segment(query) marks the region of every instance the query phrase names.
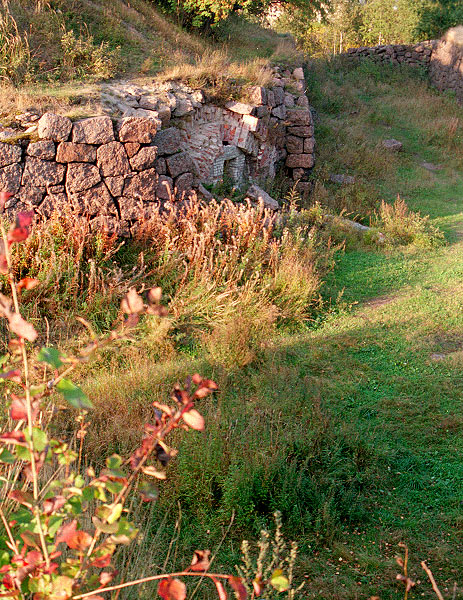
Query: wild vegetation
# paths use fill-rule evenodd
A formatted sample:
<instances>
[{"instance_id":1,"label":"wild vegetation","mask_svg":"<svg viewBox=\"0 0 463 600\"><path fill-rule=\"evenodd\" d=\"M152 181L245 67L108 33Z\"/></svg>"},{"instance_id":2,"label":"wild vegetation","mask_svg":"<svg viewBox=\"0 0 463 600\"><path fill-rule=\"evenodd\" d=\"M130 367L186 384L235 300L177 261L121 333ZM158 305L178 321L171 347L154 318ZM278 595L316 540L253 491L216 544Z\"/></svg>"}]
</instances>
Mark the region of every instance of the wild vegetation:
<instances>
[{"instance_id":1,"label":"wild vegetation","mask_svg":"<svg viewBox=\"0 0 463 600\"><path fill-rule=\"evenodd\" d=\"M305 73L316 115L317 163L313 173L313 194L304 202L283 184L286 206L278 216L236 198L204 204L197 200L143 222L134 238L123 243L103 232L94 232L86 219L63 214L14 234L3 245L3 330L5 416L1 503L7 540L0 556L4 584L56 600L85 593L137 579L139 585L115 588L114 598L152 598L157 589L165 600L181 600L187 588L167 575L181 572L188 581L213 563L217 586L188 586L188 596L224 598L223 579L251 597L396 598L406 593L430 597L434 594L419 561L427 560L445 597L461 593L461 420L459 409L463 331L461 273L462 237L462 112L453 97L433 91L422 76L405 68L309 60ZM293 52L286 39L234 16L215 27L215 39L202 44L145 2L100 1L66 11L56 3L36 3L27 37L21 27L23 3L4 2L12 18L8 35L29 47L30 63L21 78L34 81L45 32L58 48L64 34L87 55L85 59L49 55L51 79L65 79L78 68L92 96L92 80L105 75L89 70L104 42L115 73L146 69L145 73L186 73L191 80L221 85L224 68L237 78L265 77L268 58ZM134 457L146 425L150 453L169 422L169 445L180 450L169 462L165 485L141 487L148 505L128 488L138 470L118 457ZM52 86L45 92L32 85L17 92L20 100L3 97L4 114L34 101L59 104L68 113L81 88ZM162 478L165 456L159 451L144 476ZM388 154L380 143L387 136L403 141L403 153ZM95 539L110 540L96 559L90 579L80 578L101 549ZM18 310L5 296L18 293L24 319L17 330ZM352 230L345 217L372 227L365 235ZM135 535L124 508L140 532L133 544L110 545ZM331 174L352 175L353 183L337 184ZM59 460L70 463L67 472L57 471ZM176 388L172 413L165 402ZM67 366L74 368L73 383L67 383ZM198 548L211 549L212 555L197 554ZM10 343L6 320L14 334Z\"/></svg>"}]
</instances>

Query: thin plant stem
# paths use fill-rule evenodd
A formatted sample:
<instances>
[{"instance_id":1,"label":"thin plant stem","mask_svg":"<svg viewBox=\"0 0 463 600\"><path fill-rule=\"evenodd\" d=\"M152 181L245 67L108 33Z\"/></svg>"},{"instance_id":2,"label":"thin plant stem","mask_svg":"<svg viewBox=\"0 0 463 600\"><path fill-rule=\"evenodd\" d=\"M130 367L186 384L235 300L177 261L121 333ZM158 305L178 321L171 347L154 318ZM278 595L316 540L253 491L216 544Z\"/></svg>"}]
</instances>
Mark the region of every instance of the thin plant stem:
<instances>
[{"instance_id":1,"label":"thin plant stem","mask_svg":"<svg viewBox=\"0 0 463 600\"><path fill-rule=\"evenodd\" d=\"M421 564L422 568L424 569L430 580L431 581L432 587L439 600L444 600L444 598L437 585L433 575L431 571L424 561L422 561Z\"/></svg>"}]
</instances>

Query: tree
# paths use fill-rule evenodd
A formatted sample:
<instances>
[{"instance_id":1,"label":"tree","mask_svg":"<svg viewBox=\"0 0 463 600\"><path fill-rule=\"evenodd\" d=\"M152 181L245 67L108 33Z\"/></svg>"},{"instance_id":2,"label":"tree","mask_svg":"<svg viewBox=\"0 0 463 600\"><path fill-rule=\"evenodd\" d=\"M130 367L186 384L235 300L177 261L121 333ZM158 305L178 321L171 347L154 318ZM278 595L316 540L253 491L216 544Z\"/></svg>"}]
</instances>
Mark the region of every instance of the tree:
<instances>
[{"instance_id":1,"label":"tree","mask_svg":"<svg viewBox=\"0 0 463 600\"><path fill-rule=\"evenodd\" d=\"M463 3L459 0L421 0L418 7L418 20L416 28L416 34L421 39L436 39L442 36L445 31L451 27L463 24Z\"/></svg>"},{"instance_id":2,"label":"tree","mask_svg":"<svg viewBox=\"0 0 463 600\"><path fill-rule=\"evenodd\" d=\"M175 13L181 20L186 22L195 27L209 26L213 26L224 20L233 13L240 12L246 14L261 14L267 10L272 4L275 4L275 0L245 0L241 2L236 2L233 0L164 0L164 4L170 11ZM277 4L284 4L293 9L297 9L305 14L306 17L310 17L327 4L330 0L281 0Z\"/></svg>"},{"instance_id":3,"label":"tree","mask_svg":"<svg viewBox=\"0 0 463 600\"><path fill-rule=\"evenodd\" d=\"M363 24L360 29L362 40L364 45L372 45L390 43L409 43L415 41L417 22L418 24L418 7L413 0L367 0L363 6L362 15Z\"/></svg>"}]
</instances>

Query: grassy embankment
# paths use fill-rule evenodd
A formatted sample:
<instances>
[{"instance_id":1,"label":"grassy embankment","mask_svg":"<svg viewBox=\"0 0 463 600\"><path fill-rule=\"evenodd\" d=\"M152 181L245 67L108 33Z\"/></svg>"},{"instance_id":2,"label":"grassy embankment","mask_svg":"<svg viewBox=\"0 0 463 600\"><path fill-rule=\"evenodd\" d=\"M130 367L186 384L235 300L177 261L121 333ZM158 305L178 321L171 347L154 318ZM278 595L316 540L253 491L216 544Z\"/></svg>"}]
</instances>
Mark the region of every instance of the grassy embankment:
<instances>
[{"instance_id":1,"label":"grassy embankment","mask_svg":"<svg viewBox=\"0 0 463 600\"><path fill-rule=\"evenodd\" d=\"M215 36L189 33L176 24L173 16L167 18L153 1L135 0L129 3L122 0L56 0L50 3L36 2L32 0L7 0L0 8L0 75L2 83L0 90L0 119L4 121L16 113L26 110L53 110L75 118L102 113L100 81L123 78L149 84L153 75L163 78L182 78L199 87L209 88L223 96L236 92L233 88L248 83L259 83L269 79L267 69L270 58L284 61L295 52L293 43L286 36L261 28L242 19L232 19L215 31Z\"/></svg>"}]
</instances>

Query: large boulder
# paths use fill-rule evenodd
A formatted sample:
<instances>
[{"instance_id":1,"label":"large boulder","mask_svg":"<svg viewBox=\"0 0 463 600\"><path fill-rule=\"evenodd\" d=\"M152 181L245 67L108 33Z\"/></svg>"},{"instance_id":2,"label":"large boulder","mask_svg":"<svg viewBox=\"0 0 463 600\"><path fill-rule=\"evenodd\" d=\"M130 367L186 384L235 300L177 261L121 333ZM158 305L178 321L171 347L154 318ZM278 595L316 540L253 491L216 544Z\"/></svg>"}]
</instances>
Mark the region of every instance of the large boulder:
<instances>
[{"instance_id":1,"label":"large boulder","mask_svg":"<svg viewBox=\"0 0 463 600\"><path fill-rule=\"evenodd\" d=\"M67 117L48 112L42 116L38 122L38 136L42 139L47 139L55 141L66 141L69 137L72 126L71 120Z\"/></svg>"},{"instance_id":2,"label":"large boulder","mask_svg":"<svg viewBox=\"0 0 463 600\"><path fill-rule=\"evenodd\" d=\"M121 120L118 127L119 139L122 142L137 142L143 144L148 144L153 142L159 127L159 121L153 119L140 117L128 117Z\"/></svg>"},{"instance_id":3,"label":"large boulder","mask_svg":"<svg viewBox=\"0 0 463 600\"><path fill-rule=\"evenodd\" d=\"M114 140L114 133L112 121L109 116L99 116L81 120L73 124L72 141L76 143L97 144L105 144Z\"/></svg>"},{"instance_id":4,"label":"large boulder","mask_svg":"<svg viewBox=\"0 0 463 600\"><path fill-rule=\"evenodd\" d=\"M13 145L5 143L0 143L0 167L4 167L12 164L20 162L22 153L20 146Z\"/></svg>"},{"instance_id":5,"label":"large boulder","mask_svg":"<svg viewBox=\"0 0 463 600\"><path fill-rule=\"evenodd\" d=\"M76 193L93 187L101 181L100 173L97 167L91 164L85 163L70 163L68 167L66 179L66 188L69 193Z\"/></svg>"},{"instance_id":6,"label":"large boulder","mask_svg":"<svg viewBox=\"0 0 463 600\"><path fill-rule=\"evenodd\" d=\"M266 192L256 184L252 184L248 189L246 193L247 197L256 202L262 202L265 208L273 210L278 210L280 207L279 203L274 199Z\"/></svg>"},{"instance_id":7,"label":"large boulder","mask_svg":"<svg viewBox=\"0 0 463 600\"><path fill-rule=\"evenodd\" d=\"M99 147L97 151L97 164L103 176L115 176L128 174L131 171L129 161L123 144L119 142L113 141Z\"/></svg>"}]
</instances>

